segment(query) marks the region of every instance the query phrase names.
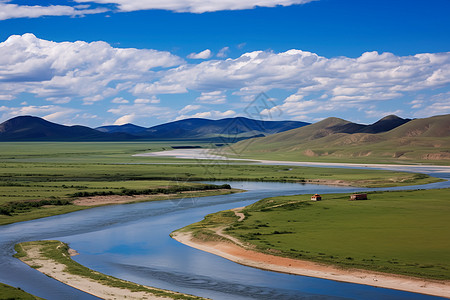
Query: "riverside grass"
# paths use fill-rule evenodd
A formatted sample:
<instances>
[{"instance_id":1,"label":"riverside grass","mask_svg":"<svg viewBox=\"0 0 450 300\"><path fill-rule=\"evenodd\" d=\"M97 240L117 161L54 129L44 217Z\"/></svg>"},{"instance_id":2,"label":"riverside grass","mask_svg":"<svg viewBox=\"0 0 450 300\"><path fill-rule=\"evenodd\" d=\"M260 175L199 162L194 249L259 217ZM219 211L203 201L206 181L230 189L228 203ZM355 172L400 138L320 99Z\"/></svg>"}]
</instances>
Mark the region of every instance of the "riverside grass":
<instances>
[{"instance_id":1,"label":"riverside grass","mask_svg":"<svg viewBox=\"0 0 450 300\"><path fill-rule=\"evenodd\" d=\"M354 268L438 280L450 280L450 241L449 237L450 189L386 192L373 192L368 194L369 200L349 201L349 194L325 194L322 201L309 201L310 195L287 196L264 199L248 206L242 211L247 217L240 223L232 211L224 211L209 215L202 221L185 227L180 231L191 231L194 237L204 240L224 239L220 236L216 236L210 228L216 228L220 226L229 226L224 232L250 245L255 250L270 254L334 265L344 268Z\"/></svg>"},{"instance_id":2,"label":"riverside grass","mask_svg":"<svg viewBox=\"0 0 450 300\"><path fill-rule=\"evenodd\" d=\"M44 300L41 298L33 295L26 292L19 288L17 288L1 283L0 284L0 299L10 300Z\"/></svg>"},{"instance_id":3,"label":"riverside grass","mask_svg":"<svg viewBox=\"0 0 450 300\"><path fill-rule=\"evenodd\" d=\"M200 161L153 157L132 157L133 154L149 151L158 151L171 148L172 144L139 142L129 143L65 143L38 142L34 143L1 143L0 164L0 209L13 203L40 201L51 201L49 205L9 215L0 214L0 225L75 211L86 208L70 204L76 194L108 193L117 194L126 189L147 189L159 187L169 187L196 184L191 182L204 180L306 182L336 184L371 187L400 186L435 182L440 180L426 175L401 172L334 168L291 167L279 166L245 165L206 160ZM190 144L180 142L177 146ZM68 205L51 205L56 203Z\"/></svg>"},{"instance_id":4,"label":"riverside grass","mask_svg":"<svg viewBox=\"0 0 450 300\"><path fill-rule=\"evenodd\" d=\"M126 289L132 292L147 292L159 297L165 297L173 299L184 299L188 300L193 299L206 299L204 298L150 287L123 280L94 271L72 260L69 253L69 246L65 243L54 240L48 240L44 241L36 241L19 243L15 245L16 254L14 256L28 264L32 267L38 269L43 266L33 264L33 260L29 256L28 251L38 251L41 258L45 260L51 260L63 265L65 268L64 272L89 279L97 282L103 285L122 289Z\"/></svg>"}]
</instances>

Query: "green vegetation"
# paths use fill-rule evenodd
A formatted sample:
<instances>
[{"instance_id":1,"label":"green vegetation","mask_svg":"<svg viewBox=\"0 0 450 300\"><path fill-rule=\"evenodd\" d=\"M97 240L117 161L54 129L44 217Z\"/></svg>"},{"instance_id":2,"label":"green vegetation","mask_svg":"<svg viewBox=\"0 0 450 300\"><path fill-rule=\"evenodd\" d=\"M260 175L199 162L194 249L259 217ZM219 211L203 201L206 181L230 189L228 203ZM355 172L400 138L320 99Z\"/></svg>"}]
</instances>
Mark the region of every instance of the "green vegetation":
<instances>
[{"instance_id":1,"label":"green vegetation","mask_svg":"<svg viewBox=\"0 0 450 300\"><path fill-rule=\"evenodd\" d=\"M152 201L190 197L210 196L235 192L228 184L220 185L203 184L191 182L151 181L120 181L116 182L78 182L77 186L71 185L67 185L67 182L57 182L50 183L46 182L29 184L14 185L10 186L11 195L4 195L3 201L9 198L9 201L3 202L0 201L0 225L39 218L76 211L89 208L92 206L73 205L73 200L79 199L84 197L118 195L122 196L145 195L149 197L142 200L129 200L130 204L132 202ZM3 191L8 190L8 185ZM32 194L28 194L31 190Z\"/></svg>"},{"instance_id":2,"label":"green vegetation","mask_svg":"<svg viewBox=\"0 0 450 300\"><path fill-rule=\"evenodd\" d=\"M265 137L241 141L231 147L234 153L239 153L241 158L268 159L275 160L298 161L335 162L405 164L418 163L450 165L450 114L423 119L415 119L392 130L378 134L362 133L347 133L339 132L338 128L348 124L350 122L336 118L329 118L314 124Z\"/></svg>"},{"instance_id":3,"label":"green vegetation","mask_svg":"<svg viewBox=\"0 0 450 300\"><path fill-rule=\"evenodd\" d=\"M233 212L227 211L209 215L202 221L183 228L193 232L195 237L208 240L222 238L215 235L211 228L227 225L226 233L254 246L260 251L277 255L335 265L346 268L358 268L425 278L450 280L450 241L449 237L450 189L389 192L373 192L368 194L369 200L349 201L349 194L337 194L323 195L323 201L309 201L310 195L304 195L266 198L247 207L242 211L246 217L242 222L238 222Z\"/></svg>"},{"instance_id":4,"label":"green vegetation","mask_svg":"<svg viewBox=\"0 0 450 300\"><path fill-rule=\"evenodd\" d=\"M241 165L208 160L195 161L156 157L133 157L132 154L170 149L170 145L187 145L181 143L177 144L137 142L111 143L54 143L36 142L32 143L1 143L0 164L0 225L70 212L87 208L71 204L76 197L100 195L129 195L179 192L183 190L204 190L205 186L191 181L210 180L238 180L329 183L334 184L350 184L356 186L374 187L422 184L439 181L438 179L419 174L385 171L319 168L251 165ZM212 192L205 191L198 195L211 195ZM170 197L184 197L184 194Z\"/></svg>"},{"instance_id":5,"label":"green vegetation","mask_svg":"<svg viewBox=\"0 0 450 300\"><path fill-rule=\"evenodd\" d=\"M38 297L37 297L30 294L24 291L20 288L16 288L2 283L0 283L0 299L9 300L36 300L43 299Z\"/></svg>"},{"instance_id":6,"label":"green vegetation","mask_svg":"<svg viewBox=\"0 0 450 300\"><path fill-rule=\"evenodd\" d=\"M174 299L202 299L204 298L179 293L153 288L141 285L131 282L123 280L107 275L94 271L72 260L68 252L69 248L68 245L59 241L51 240L53 241L40 241L26 242L15 245L16 252L15 257L20 259L26 262L30 260L28 256L27 251L31 249L36 249L40 252L40 256L44 259L52 260L58 263L65 265L65 272L91 279L100 283L108 286L126 289L138 292L140 291L152 293L156 296L167 297ZM39 269L41 266L31 266Z\"/></svg>"}]
</instances>

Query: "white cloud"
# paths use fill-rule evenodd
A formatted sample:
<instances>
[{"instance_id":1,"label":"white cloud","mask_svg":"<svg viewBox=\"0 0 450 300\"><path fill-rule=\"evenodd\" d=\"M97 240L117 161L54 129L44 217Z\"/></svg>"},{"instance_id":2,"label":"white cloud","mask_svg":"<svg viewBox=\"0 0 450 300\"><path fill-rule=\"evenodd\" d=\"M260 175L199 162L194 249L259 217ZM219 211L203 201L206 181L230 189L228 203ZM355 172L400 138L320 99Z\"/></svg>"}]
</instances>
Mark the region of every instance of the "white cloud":
<instances>
[{"instance_id":1,"label":"white cloud","mask_svg":"<svg viewBox=\"0 0 450 300\"><path fill-rule=\"evenodd\" d=\"M150 99L144 99L140 98L135 100L134 103L139 104L156 104L160 103L160 99L159 99L154 96Z\"/></svg>"},{"instance_id":2,"label":"white cloud","mask_svg":"<svg viewBox=\"0 0 450 300\"><path fill-rule=\"evenodd\" d=\"M111 102L111 103L120 104L125 104L129 103L129 101L121 97L118 97L114 98Z\"/></svg>"},{"instance_id":3,"label":"white cloud","mask_svg":"<svg viewBox=\"0 0 450 300\"><path fill-rule=\"evenodd\" d=\"M226 102L226 96L224 92L225 91L215 91L211 92L205 92L201 93L201 96L196 99L198 102L212 104L222 104Z\"/></svg>"},{"instance_id":4,"label":"white cloud","mask_svg":"<svg viewBox=\"0 0 450 300\"><path fill-rule=\"evenodd\" d=\"M414 100L409 103L412 104L412 109L416 110L414 113L414 117L428 117L436 115L450 114L450 91L445 92L430 96L428 95L422 95L418 96L419 99Z\"/></svg>"},{"instance_id":5,"label":"white cloud","mask_svg":"<svg viewBox=\"0 0 450 300\"><path fill-rule=\"evenodd\" d=\"M157 9L174 11L177 12L183 12L200 13L227 10L235 10L252 9L258 6L263 7L288 6L298 4L303 4L311 2L316 0L248 0L244 1L240 0L218 0L210 1L188 0L154 0L150 1L146 0L74 0L79 3L92 2L103 4L117 4L119 11L131 11Z\"/></svg>"},{"instance_id":6,"label":"white cloud","mask_svg":"<svg viewBox=\"0 0 450 300\"><path fill-rule=\"evenodd\" d=\"M15 97L11 95L0 95L0 100L9 101L9 100L13 100Z\"/></svg>"},{"instance_id":7,"label":"white cloud","mask_svg":"<svg viewBox=\"0 0 450 300\"><path fill-rule=\"evenodd\" d=\"M280 53L261 51L246 53L235 59L205 61L198 64L184 65L169 70L157 81L149 85L143 84L141 88L163 87L167 89L176 87L180 93L192 90L203 92L198 100L206 102L210 94L220 90L235 90L234 95L238 94L243 97L272 89L297 90L295 94L287 98L279 108L294 116L321 109L327 111L361 106L370 101L382 101L396 99L414 92L447 86L450 82L450 53L427 53L408 56L396 56L391 53L366 52L357 58L338 57L334 58L325 58L313 53L294 49ZM309 109L304 106L309 103L314 103Z\"/></svg>"},{"instance_id":8,"label":"white cloud","mask_svg":"<svg viewBox=\"0 0 450 300\"><path fill-rule=\"evenodd\" d=\"M176 120L179 120L189 118L201 118L214 119L218 119L236 116L236 112L232 110L228 110L223 112L214 110L213 111L201 112L191 115L181 115L176 118Z\"/></svg>"},{"instance_id":9,"label":"white cloud","mask_svg":"<svg viewBox=\"0 0 450 300\"><path fill-rule=\"evenodd\" d=\"M115 48L104 42L87 43L83 41L58 43L39 39L30 33L20 36L12 36L0 44L0 100L12 100L24 93L31 93L32 97L45 99L56 105L69 103L74 106L80 100L87 104L107 102L122 105L109 111L117 118L134 115L136 121L149 116L172 118L178 114L170 108L156 106L159 102L158 94L201 93L195 101L201 104L228 104L215 110L197 113L198 117L219 117L225 113L242 106L260 92L275 89L287 96L285 100L273 109L287 114L286 118L304 116L311 113L334 112L339 110L358 109L367 104L408 97L419 102L411 104L418 114L427 112L448 113L448 95L440 95L441 99L415 98L418 93L429 94L450 86L450 53L426 53L407 56L397 56L391 53L366 52L357 58L340 57L326 58L310 52L293 49L285 52L257 51L246 53L237 58L213 59L187 64L183 59L168 52L127 48ZM136 99L131 101L117 96L133 93ZM373 107L369 111L380 111L379 107ZM241 96L240 103L235 102L236 96Z\"/></svg>"},{"instance_id":10,"label":"white cloud","mask_svg":"<svg viewBox=\"0 0 450 300\"><path fill-rule=\"evenodd\" d=\"M211 51L208 49L205 50L198 53L192 53L187 56L187 58L194 59L207 59L211 57L212 55Z\"/></svg>"},{"instance_id":11,"label":"white cloud","mask_svg":"<svg viewBox=\"0 0 450 300\"><path fill-rule=\"evenodd\" d=\"M0 107L0 112L2 112L0 118L1 122L17 116L27 115L31 115L41 117L49 121L67 124L72 116L80 110L72 108L68 108L54 105L45 105L43 106L32 106L12 107L8 107L4 106Z\"/></svg>"},{"instance_id":12,"label":"white cloud","mask_svg":"<svg viewBox=\"0 0 450 300\"><path fill-rule=\"evenodd\" d=\"M201 108L203 107L200 105L194 105L188 104L190 105L187 105L182 109L178 112L181 114L189 113L189 112L200 109Z\"/></svg>"},{"instance_id":13,"label":"white cloud","mask_svg":"<svg viewBox=\"0 0 450 300\"><path fill-rule=\"evenodd\" d=\"M168 52L152 50L142 50L130 48L114 48L104 42L97 42L87 43L82 41L57 43L36 38L33 34L25 34L21 36L11 36L4 42L0 43L0 95L2 94L14 96L26 92L42 97L48 98L81 97L88 104L110 97L122 90L129 90L141 82L146 82L156 77L156 73L151 70L155 68L166 68L176 66L183 63L182 59Z\"/></svg>"},{"instance_id":14,"label":"white cloud","mask_svg":"<svg viewBox=\"0 0 450 300\"><path fill-rule=\"evenodd\" d=\"M40 6L38 5L32 6L13 4L8 3L9 1L2 1L0 4L0 20L12 19L13 18L37 18L43 16L81 16L89 14L95 14L102 13L108 11L106 8L100 8L90 9L90 5L78 6L73 7L71 6L54 5L46 6Z\"/></svg>"},{"instance_id":15,"label":"white cloud","mask_svg":"<svg viewBox=\"0 0 450 300\"><path fill-rule=\"evenodd\" d=\"M113 125L122 125L126 124L131 123L136 119L136 115L134 114L128 114L130 115L125 115L119 118L115 121Z\"/></svg>"},{"instance_id":16,"label":"white cloud","mask_svg":"<svg viewBox=\"0 0 450 300\"><path fill-rule=\"evenodd\" d=\"M48 97L50 98L46 98L46 100L51 102L55 104L66 104L70 102L71 100L71 98L69 97Z\"/></svg>"},{"instance_id":17,"label":"white cloud","mask_svg":"<svg viewBox=\"0 0 450 300\"><path fill-rule=\"evenodd\" d=\"M372 118L379 119L388 115L402 115L403 111L404 110L385 111L387 110L365 110L364 112L367 116Z\"/></svg>"},{"instance_id":18,"label":"white cloud","mask_svg":"<svg viewBox=\"0 0 450 300\"><path fill-rule=\"evenodd\" d=\"M229 47L222 47L224 48L220 49L216 56L222 58L224 58L228 56L228 53L230 49Z\"/></svg>"},{"instance_id":19,"label":"white cloud","mask_svg":"<svg viewBox=\"0 0 450 300\"><path fill-rule=\"evenodd\" d=\"M135 122L139 121L139 123L144 124L149 123L149 119L153 120L155 119L168 119L174 117L175 113L171 108L152 105L140 103L135 103L128 105L119 105L118 107L109 109L108 112L118 116L121 116L113 123L116 125L121 125L127 123Z\"/></svg>"},{"instance_id":20,"label":"white cloud","mask_svg":"<svg viewBox=\"0 0 450 300\"><path fill-rule=\"evenodd\" d=\"M149 84L143 83L136 84L136 85L132 90L134 94L148 94L152 95L157 94L175 94L186 93L189 91L181 84L171 84L170 82L166 82L162 84L158 82L157 83L153 83Z\"/></svg>"}]
</instances>

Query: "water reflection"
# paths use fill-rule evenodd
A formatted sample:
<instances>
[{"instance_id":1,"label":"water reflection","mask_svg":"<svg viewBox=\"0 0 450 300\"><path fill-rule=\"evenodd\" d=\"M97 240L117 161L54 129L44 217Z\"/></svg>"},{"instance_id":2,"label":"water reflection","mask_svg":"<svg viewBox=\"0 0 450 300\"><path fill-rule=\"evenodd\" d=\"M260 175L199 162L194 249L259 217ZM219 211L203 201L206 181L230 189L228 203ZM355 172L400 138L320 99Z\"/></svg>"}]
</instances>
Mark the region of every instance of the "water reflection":
<instances>
[{"instance_id":1,"label":"water reflection","mask_svg":"<svg viewBox=\"0 0 450 300\"><path fill-rule=\"evenodd\" d=\"M43 275L11 257L14 243L28 240L47 239L59 239L69 243L82 254L74 258L78 261L91 268L111 275L143 284L218 299L397 299L439 299L435 297L320 279L269 272L239 265L217 256L188 247L170 238L169 232L202 219L204 215L221 210L247 205L265 197L284 195L342 192L353 192L363 189L305 184L237 182L232 186L249 190L245 193L210 197L186 199L180 202L162 201L102 207L79 212L0 227L0 281L21 287L30 292L48 299L90 299L94 297L68 287Z\"/></svg>"}]
</instances>

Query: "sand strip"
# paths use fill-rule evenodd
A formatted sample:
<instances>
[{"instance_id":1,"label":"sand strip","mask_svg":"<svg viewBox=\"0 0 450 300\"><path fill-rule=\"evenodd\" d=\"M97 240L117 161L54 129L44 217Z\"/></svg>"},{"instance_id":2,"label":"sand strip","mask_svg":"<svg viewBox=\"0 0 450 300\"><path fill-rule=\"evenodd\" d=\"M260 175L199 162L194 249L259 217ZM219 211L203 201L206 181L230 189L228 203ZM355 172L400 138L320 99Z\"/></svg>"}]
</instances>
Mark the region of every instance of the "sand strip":
<instances>
[{"instance_id":1,"label":"sand strip","mask_svg":"<svg viewBox=\"0 0 450 300\"><path fill-rule=\"evenodd\" d=\"M444 297L450 297L450 281L442 281L413 278L399 275L382 273L370 271L341 269L336 267L305 261L271 255L244 248L235 244L221 241L207 242L193 238L190 232L175 232L171 234L174 239L184 244L200 250L215 254L240 264L261 269L278 272L327 279L337 281L354 283L399 290Z\"/></svg>"},{"instance_id":2,"label":"sand strip","mask_svg":"<svg viewBox=\"0 0 450 300\"><path fill-rule=\"evenodd\" d=\"M138 195L126 196L128 195L117 195L95 196L91 196L78 198L72 202L74 205L83 206L98 206L105 205L122 204L126 204L138 202L156 201L163 200L179 200L185 198L198 197L214 195L220 195L239 192L243 191L236 189L213 189L211 190L185 191L177 193L171 194L160 194Z\"/></svg>"},{"instance_id":3,"label":"sand strip","mask_svg":"<svg viewBox=\"0 0 450 300\"><path fill-rule=\"evenodd\" d=\"M173 299L175 298L157 296L151 292L141 291L135 291L125 288L114 287L84 276L76 275L66 272L66 265L45 257L41 252L41 246L38 244L34 244L28 245L20 244L22 248L26 253L26 257L21 257L20 260L44 274L72 287L93 295L103 299L147 299L152 300ZM150 290L156 290L163 291L158 289L137 284L134 285L146 288ZM183 294L169 291L164 291L166 292L175 296L179 296ZM74 250L70 249L69 252L71 256L79 254ZM187 295L190 299L204 299L196 296L190 297ZM123 280L115 279L125 283L131 283ZM58 247L63 246L62 242ZM93 273L100 274L100 273L93 271Z\"/></svg>"}]
</instances>

